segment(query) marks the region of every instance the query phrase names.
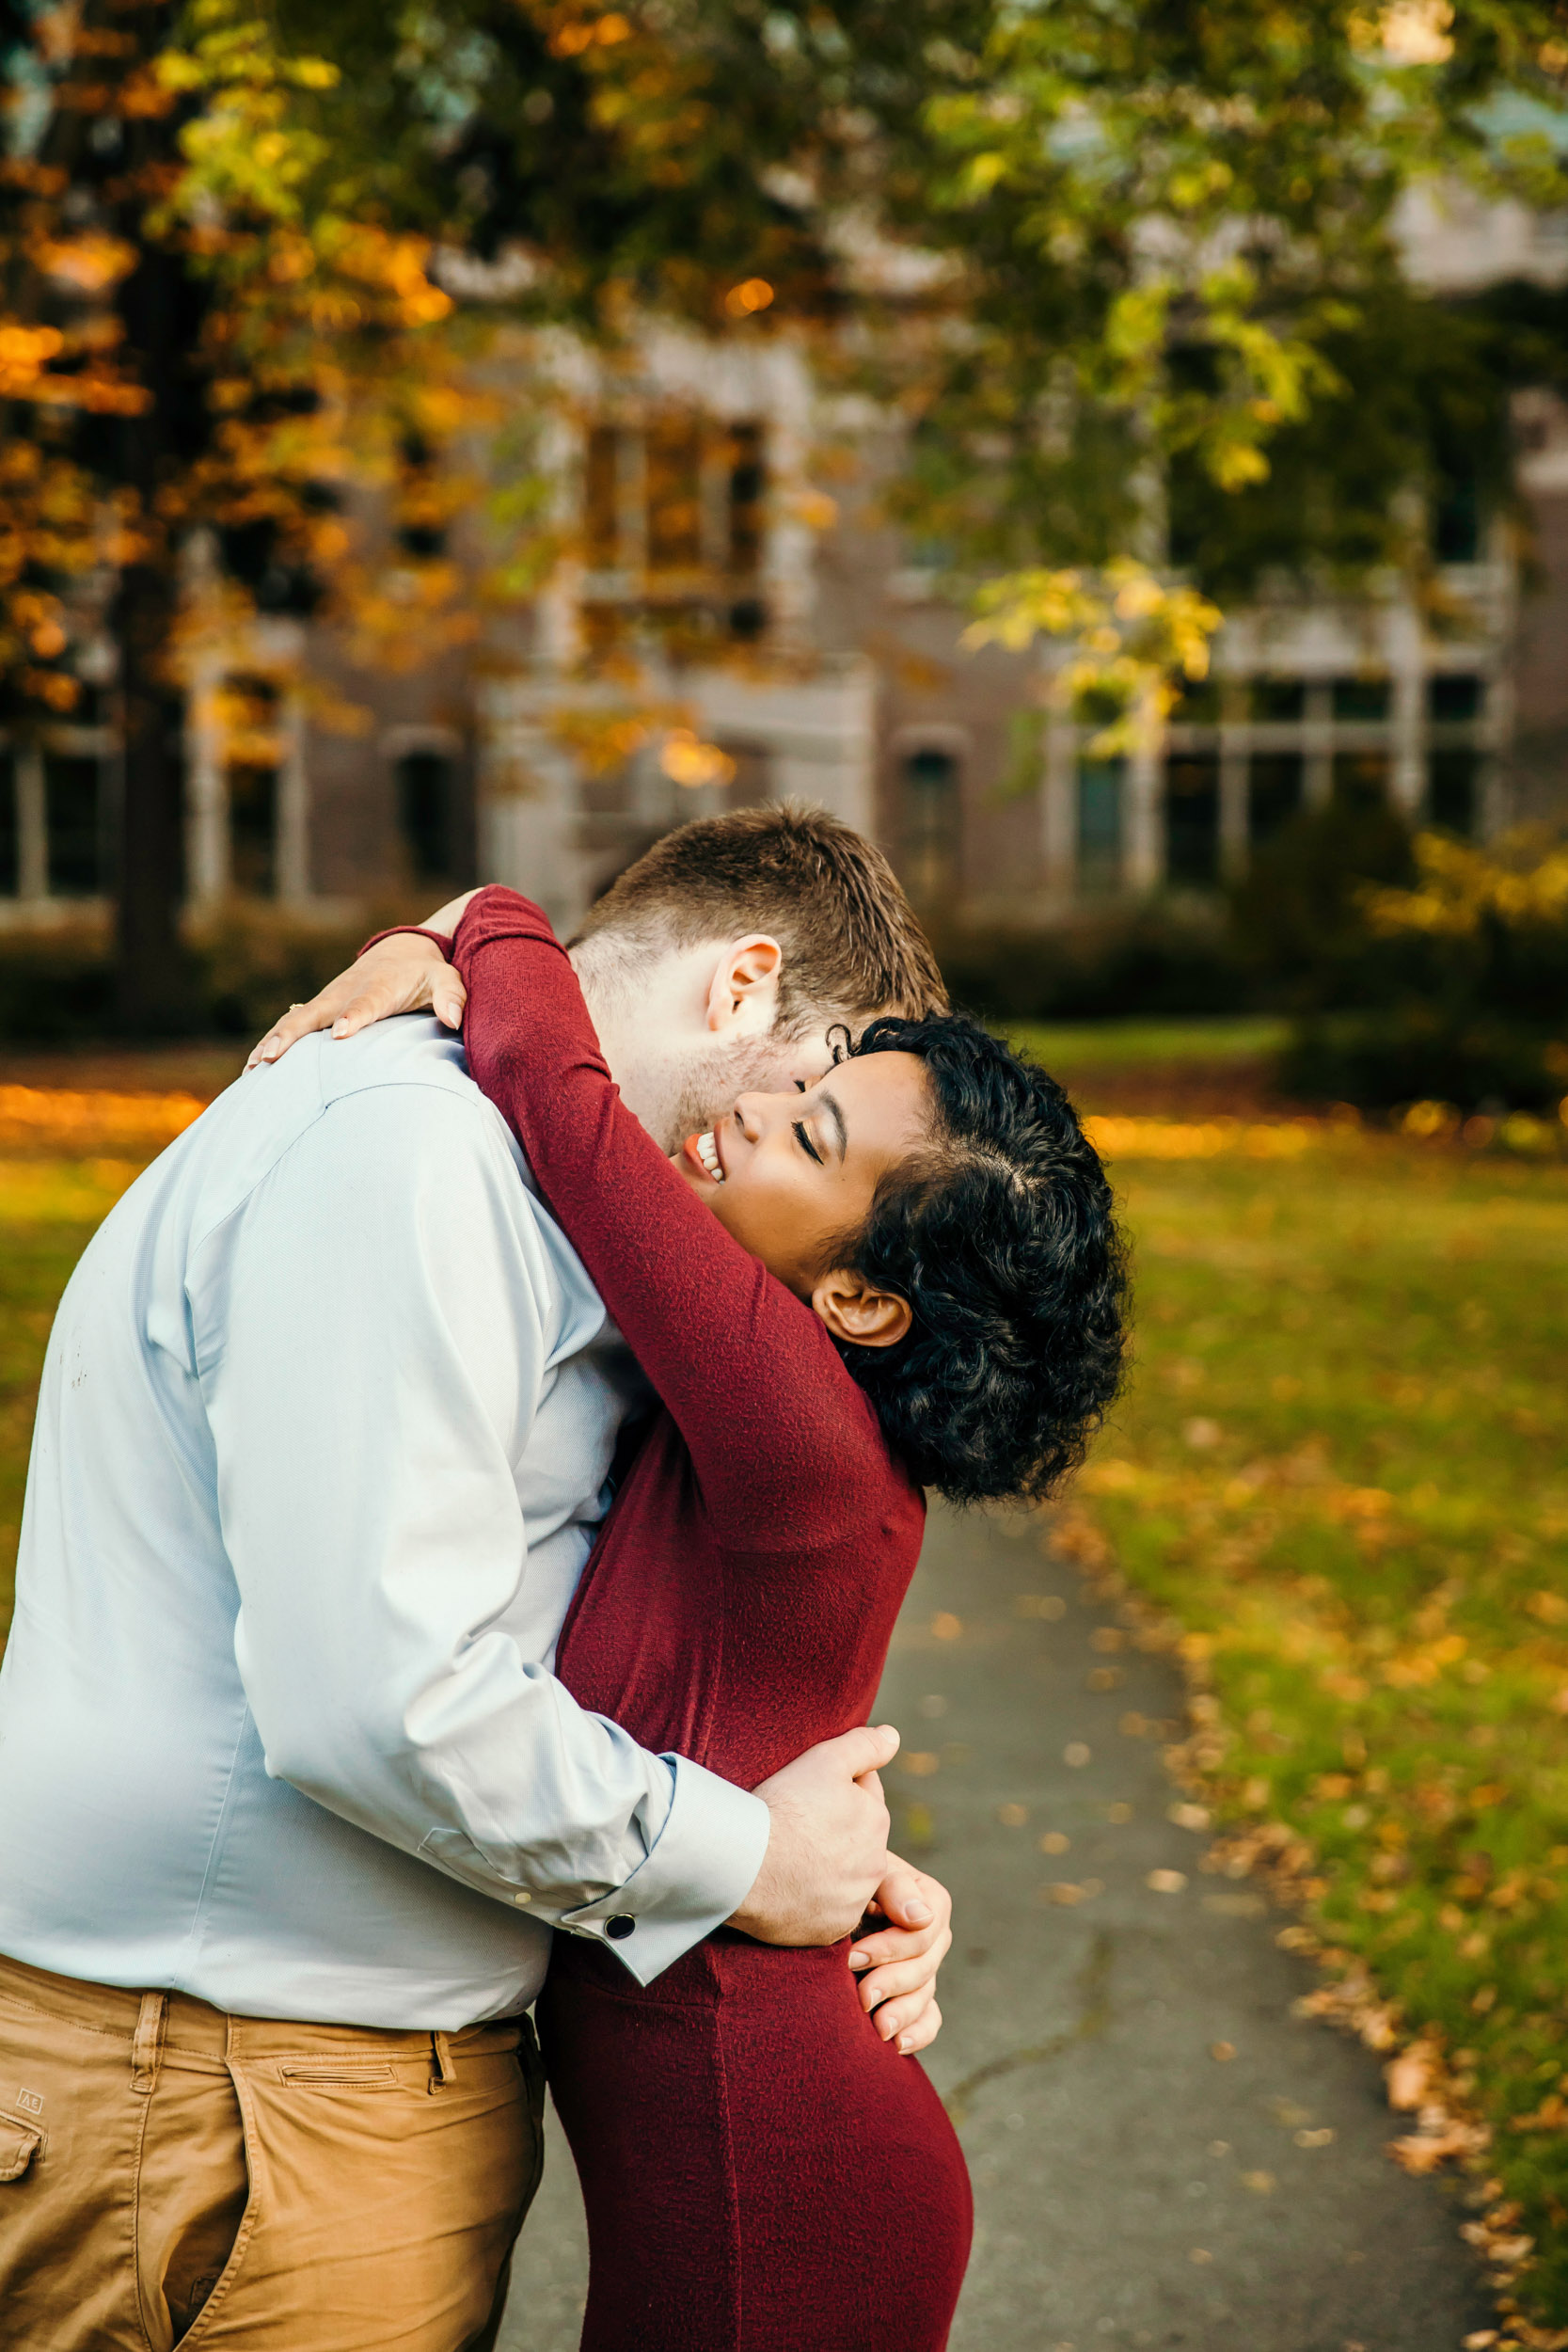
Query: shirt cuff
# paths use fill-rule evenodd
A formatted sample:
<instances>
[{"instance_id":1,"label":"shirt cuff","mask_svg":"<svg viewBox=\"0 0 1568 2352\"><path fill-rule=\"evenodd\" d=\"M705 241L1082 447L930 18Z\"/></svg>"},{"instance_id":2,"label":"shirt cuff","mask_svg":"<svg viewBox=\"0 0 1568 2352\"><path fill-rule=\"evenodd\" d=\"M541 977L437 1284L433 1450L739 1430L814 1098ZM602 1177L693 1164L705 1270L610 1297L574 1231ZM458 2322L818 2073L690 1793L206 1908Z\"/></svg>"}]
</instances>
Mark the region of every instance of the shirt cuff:
<instances>
[{"instance_id":1,"label":"shirt cuff","mask_svg":"<svg viewBox=\"0 0 1568 2352\"><path fill-rule=\"evenodd\" d=\"M639 1982L646 1985L740 1907L762 1867L771 1827L765 1802L683 1757L665 1756L673 1776L673 1793L664 1825L644 1861L624 1884L603 1899L558 1918L558 1928L602 1942Z\"/></svg>"}]
</instances>

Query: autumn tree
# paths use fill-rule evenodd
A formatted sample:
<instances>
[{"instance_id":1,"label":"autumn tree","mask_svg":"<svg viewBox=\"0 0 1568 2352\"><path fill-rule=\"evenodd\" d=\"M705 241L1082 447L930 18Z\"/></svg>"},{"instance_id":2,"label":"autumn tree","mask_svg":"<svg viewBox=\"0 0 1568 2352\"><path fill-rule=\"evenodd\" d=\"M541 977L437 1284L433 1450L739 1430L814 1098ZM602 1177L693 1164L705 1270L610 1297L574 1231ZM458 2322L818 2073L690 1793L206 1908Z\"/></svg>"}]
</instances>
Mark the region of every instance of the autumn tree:
<instances>
[{"instance_id":1,"label":"autumn tree","mask_svg":"<svg viewBox=\"0 0 1568 2352\"><path fill-rule=\"evenodd\" d=\"M1464 388L1397 412L1386 358L1395 318L1449 385L1458 343L1399 279L1394 208L1415 176L1445 169L1545 202L1561 194L1558 152L1533 119L1501 126L1493 102L1521 92L1550 124L1568 54L1548 0L1402 0L1380 14L1346 0L1175 0L1018 10L998 0L437 0L403 14L365 0L79 0L54 14L14 13L0 344L0 651L13 727L41 723L78 692L71 633L95 596L118 643L125 750L119 860L120 1016L137 1026L180 1017L179 785L170 716L191 555L205 548L234 614L269 600L324 612L376 601L340 510L356 469L433 496L452 392L473 355L474 320L437 283L436 253L515 257L507 314L614 342L654 313L728 331L811 336L825 374L872 389L908 427L894 509L949 549L956 580L989 579L981 627L1021 643L1040 628L1068 638L1131 711L1201 660L1217 612L1200 591L1239 586L1263 562L1406 556L1396 475L1422 485ZM1537 314L1532 355L1499 327L1479 361L1489 383L1539 360L1556 327ZM1335 407L1380 429L1387 462L1362 464ZM864 264L891 242L919 264L892 280ZM1320 469L1314 501L1294 493L1305 462Z\"/></svg>"}]
</instances>

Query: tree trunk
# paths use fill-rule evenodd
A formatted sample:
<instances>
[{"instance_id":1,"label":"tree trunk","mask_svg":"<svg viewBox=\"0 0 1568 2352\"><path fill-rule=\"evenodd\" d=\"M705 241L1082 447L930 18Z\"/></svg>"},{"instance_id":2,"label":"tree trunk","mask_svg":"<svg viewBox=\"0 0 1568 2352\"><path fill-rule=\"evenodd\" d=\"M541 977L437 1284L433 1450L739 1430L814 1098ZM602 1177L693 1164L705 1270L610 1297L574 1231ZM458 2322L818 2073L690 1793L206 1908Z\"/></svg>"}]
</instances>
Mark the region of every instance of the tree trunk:
<instances>
[{"instance_id":1,"label":"tree trunk","mask_svg":"<svg viewBox=\"0 0 1568 2352\"><path fill-rule=\"evenodd\" d=\"M123 744L115 882L118 898L115 1004L118 1025L138 1034L168 1033L192 1027L197 1012L191 966L178 933L182 869L183 764L176 750L166 663L176 613L177 584L167 566L132 565L121 575L115 619L121 660Z\"/></svg>"}]
</instances>

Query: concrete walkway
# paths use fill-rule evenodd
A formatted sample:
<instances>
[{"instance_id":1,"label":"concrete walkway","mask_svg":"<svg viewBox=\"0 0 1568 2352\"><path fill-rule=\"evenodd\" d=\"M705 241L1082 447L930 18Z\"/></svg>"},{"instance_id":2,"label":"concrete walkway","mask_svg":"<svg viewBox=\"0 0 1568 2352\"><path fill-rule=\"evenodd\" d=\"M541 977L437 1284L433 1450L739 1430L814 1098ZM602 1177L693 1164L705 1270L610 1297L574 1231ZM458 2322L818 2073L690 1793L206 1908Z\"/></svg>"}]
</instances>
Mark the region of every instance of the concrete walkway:
<instances>
[{"instance_id":1,"label":"concrete walkway","mask_svg":"<svg viewBox=\"0 0 1568 2352\"><path fill-rule=\"evenodd\" d=\"M978 2236L951 2352L1114 2352L1114 2347L1188 2347L1190 2352L1452 2352L1489 2317L1458 2235L1451 2188L1407 2179L1382 2153L1393 2131L1376 2063L1358 2047L1289 2013L1311 1973L1275 1945L1279 1920L1250 1887L1197 1874L1202 1839L1172 1823L1156 1725L1180 1717L1180 1688L1166 1659L1093 1645L1110 1613L1083 1603L1076 1576L1040 1549L1033 1519L936 1515L881 1700L913 1766L892 1775L899 1834L955 1891L958 1943L942 1983L946 2025L929 2068L958 2119L976 2188ZM573 2352L585 2267L579 2201L560 2136L519 2257L500 2352Z\"/></svg>"}]
</instances>

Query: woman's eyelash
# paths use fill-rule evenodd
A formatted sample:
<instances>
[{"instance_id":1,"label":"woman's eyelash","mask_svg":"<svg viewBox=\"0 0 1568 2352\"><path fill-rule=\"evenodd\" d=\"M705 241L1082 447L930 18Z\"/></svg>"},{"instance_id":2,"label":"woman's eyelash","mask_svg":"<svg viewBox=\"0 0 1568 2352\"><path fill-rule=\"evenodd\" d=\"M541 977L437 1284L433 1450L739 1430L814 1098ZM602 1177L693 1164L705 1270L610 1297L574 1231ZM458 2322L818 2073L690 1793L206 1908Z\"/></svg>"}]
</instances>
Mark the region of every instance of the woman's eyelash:
<instances>
[{"instance_id":1,"label":"woman's eyelash","mask_svg":"<svg viewBox=\"0 0 1568 2352\"><path fill-rule=\"evenodd\" d=\"M802 1122L797 1120L793 1125L793 1131L801 1147L818 1166L824 1165L821 1155L812 1142Z\"/></svg>"}]
</instances>

